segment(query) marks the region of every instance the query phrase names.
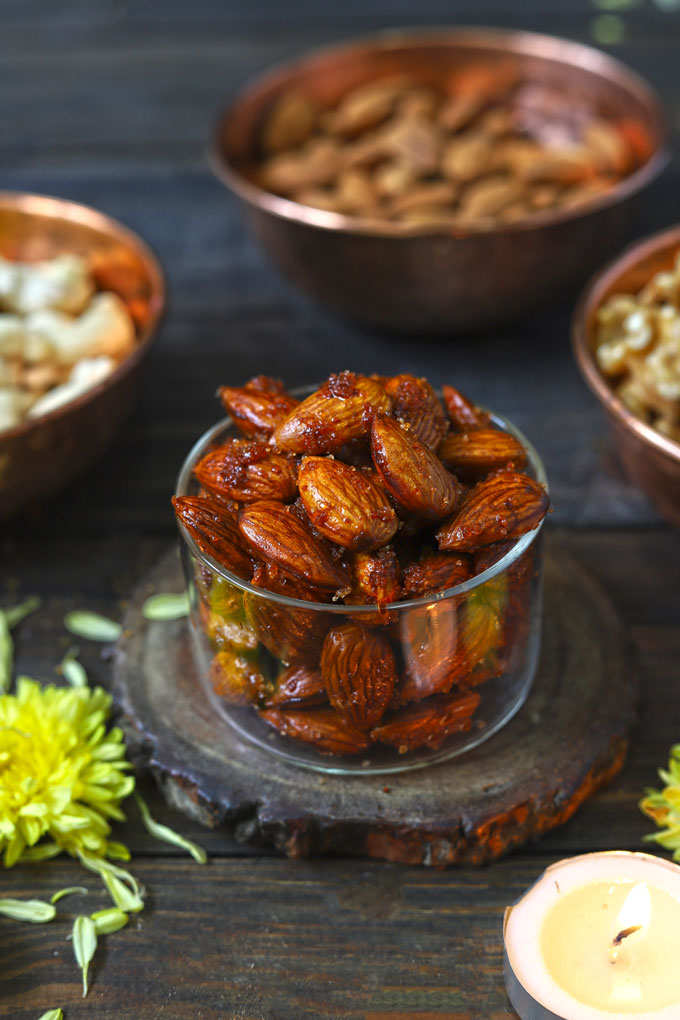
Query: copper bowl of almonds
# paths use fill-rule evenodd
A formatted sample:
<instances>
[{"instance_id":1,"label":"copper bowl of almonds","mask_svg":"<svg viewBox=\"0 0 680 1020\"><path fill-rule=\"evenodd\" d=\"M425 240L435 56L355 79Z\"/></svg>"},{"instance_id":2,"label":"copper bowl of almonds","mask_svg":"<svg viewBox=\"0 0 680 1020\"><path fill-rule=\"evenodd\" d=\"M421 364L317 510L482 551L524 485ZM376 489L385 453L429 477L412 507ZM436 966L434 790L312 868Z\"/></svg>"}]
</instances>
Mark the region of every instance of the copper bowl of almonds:
<instances>
[{"instance_id":1,"label":"copper bowl of almonds","mask_svg":"<svg viewBox=\"0 0 680 1020\"><path fill-rule=\"evenodd\" d=\"M0 192L0 520L64 487L94 462L111 441L133 402L140 379L142 362L151 345L164 304L164 281L158 262L142 240L118 222L95 210L69 201L38 195Z\"/></svg>"},{"instance_id":2,"label":"copper bowl of almonds","mask_svg":"<svg viewBox=\"0 0 680 1020\"><path fill-rule=\"evenodd\" d=\"M635 243L599 272L587 286L574 315L572 330L574 353L584 379L607 412L622 463L633 480L671 523L680 527L680 224Z\"/></svg>"},{"instance_id":3,"label":"copper bowl of almonds","mask_svg":"<svg viewBox=\"0 0 680 1020\"><path fill-rule=\"evenodd\" d=\"M211 151L215 172L240 197L255 235L286 276L305 291L344 314L380 326L410 331L452 332L483 328L514 318L560 292L597 264L615 247L628 201L658 174L667 160L667 126L660 104L648 85L619 62L592 48L557 38L504 29L442 29L413 32L394 32L316 52L263 75L245 87L219 119Z\"/></svg>"}]
</instances>

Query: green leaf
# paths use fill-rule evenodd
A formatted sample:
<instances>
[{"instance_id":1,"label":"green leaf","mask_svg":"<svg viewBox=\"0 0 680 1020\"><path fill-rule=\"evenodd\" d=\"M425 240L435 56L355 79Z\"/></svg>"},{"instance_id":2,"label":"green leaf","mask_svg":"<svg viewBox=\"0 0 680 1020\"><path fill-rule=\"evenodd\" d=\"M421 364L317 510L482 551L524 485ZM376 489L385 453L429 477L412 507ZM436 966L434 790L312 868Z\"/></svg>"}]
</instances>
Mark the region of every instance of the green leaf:
<instances>
[{"instance_id":1,"label":"green leaf","mask_svg":"<svg viewBox=\"0 0 680 1020\"><path fill-rule=\"evenodd\" d=\"M23 619L38 609L41 604L41 599L37 596L31 596L23 602L14 606L3 609L8 627L11 629L18 625Z\"/></svg>"},{"instance_id":2,"label":"green leaf","mask_svg":"<svg viewBox=\"0 0 680 1020\"><path fill-rule=\"evenodd\" d=\"M0 610L0 694L6 693L9 689L11 684L13 663L13 652L14 648L6 616L4 612Z\"/></svg>"},{"instance_id":3,"label":"green leaf","mask_svg":"<svg viewBox=\"0 0 680 1020\"><path fill-rule=\"evenodd\" d=\"M80 886L75 886L73 887L69 887L62 889L55 893L53 895L50 899L50 904L56 904L63 898L69 895L76 894L87 894L88 892L87 888Z\"/></svg>"},{"instance_id":4,"label":"green leaf","mask_svg":"<svg viewBox=\"0 0 680 1020\"><path fill-rule=\"evenodd\" d=\"M78 651L78 647L70 647L64 656L58 668L58 670L72 687L86 687L89 685L86 671L82 664L77 660Z\"/></svg>"},{"instance_id":5,"label":"green leaf","mask_svg":"<svg viewBox=\"0 0 680 1020\"><path fill-rule=\"evenodd\" d=\"M92 611L86 610L74 610L65 615L64 622L66 629L77 636L96 641L107 642L116 641L122 632L122 626L117 622Z\"/></svg>"},{"instance_id":6,"label":"green leaf","mask_svg":"<svg viewBox=\"0 0 680 1020\"><path fill-rule=\"evenodd\" d=\"M121 910L116 908L110 908L93 913L91 916L95 926L95 931L98 936L110 934L120 930L127 925L129 919L128 914Z\"/></svg>"},{"instance_id":7,"label":"green leaf","mask_svg":"<svg viewBox=\"0 0 680 1020\"><path fill-rule=\"evenodd\" d=\"M154 621L172 621L186 616L189 611L189 600L187 592L177 594L161 593L147 598L142 608L142 614L146 619Z\"/></svg>"},{"instance_id":8,"label":"green leaf","mask_svg":"<svg viewBox=\"0 0 680 1020\"><path fill-rule=\"evenodd\" d=\"M0 900L0 914L13 919L35 923L44 923L53 920L56 915L56 910L54 906L46 902L34 899L23 900L4 898Z\"/></svg>"},{"instance_id":9,"label":"green leaf","mask_svg":"<svg viewBox=\"0 0 680 1020\"><path fill-rule=\"evenodd\" d=\"M73 946L75 958L82 971L83 987L83 999L88 993L88 969L97 947L97 938L94 921L89 917L81 915L76 918L73 927Z\"/></svg>"},{"instance_id":10,"label":"green leaf","mask_svg":"<svg viewBox=\"0 0 680 1020\"><path fill-rule=\"evenodd\" d=\"M42 1015L38 1020L63 1020L63 1012L60 1008L49 1010Z\"/></svg>"},{"instance_id":11,"label":"green leaf","mask_svg":"<svg viewBox=\"0 0 680 1020\"><path fill-rule=\"evenodd\" d=\"M201 847L177 833L169 827L154 820L151 815L148 806L136 791L134 795L144 825L148 832L156 839L179 847L187 851L199 864L205 864L207 860L207 852Z\"/></svg>"}]
</instances>

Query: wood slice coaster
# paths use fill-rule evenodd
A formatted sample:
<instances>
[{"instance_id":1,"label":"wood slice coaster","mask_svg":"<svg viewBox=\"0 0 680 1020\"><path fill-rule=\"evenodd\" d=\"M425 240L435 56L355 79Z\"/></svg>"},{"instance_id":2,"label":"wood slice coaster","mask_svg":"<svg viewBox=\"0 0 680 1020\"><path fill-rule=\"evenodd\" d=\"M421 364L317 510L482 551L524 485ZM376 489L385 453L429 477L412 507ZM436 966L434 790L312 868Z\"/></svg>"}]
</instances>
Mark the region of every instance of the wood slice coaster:
<instances>
[{"instance_id":1,"label":"wood slice coaster","mask_svg":"<svg viewBox=\"0 0 680 1020\"><path fill-rule=\"evenodd\" d=\"M133 598L114 664L114 688L132 760L152 771L168 803L212 829L227 823L240 840L271 843L293 858L324 854L359 855L424 865L484 864L568 819L581 803L616 774L623 764L636 703L636 681L629 666L625 633L610 603L586 574L551 541L546 544L544 629L541 656L532 691L516 717L483 744L460 757L419 770L389 775L328 776L296 767L242 739L217 713L194 675L187 621L150 623L140 614L144 599L155 591L181 591L184 584L177 554L172 550L150 573Z\"/></svg>"}]
</instances>

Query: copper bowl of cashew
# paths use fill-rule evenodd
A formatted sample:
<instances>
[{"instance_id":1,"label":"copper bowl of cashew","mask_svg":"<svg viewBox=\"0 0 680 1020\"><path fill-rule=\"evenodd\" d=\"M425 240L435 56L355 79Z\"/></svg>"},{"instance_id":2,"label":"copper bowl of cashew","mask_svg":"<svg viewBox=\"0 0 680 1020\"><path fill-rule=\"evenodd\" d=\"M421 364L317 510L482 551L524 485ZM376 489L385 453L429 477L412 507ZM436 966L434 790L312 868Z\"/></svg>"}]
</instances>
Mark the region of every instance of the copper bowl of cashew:
<instances>
[{"instance_id":1,"label":"copper bowl of cashew","mask_svg":"<svg viewBox=\"0 0 680 1020\"><path fill-rule=\"evenodd\" d=\"M563 291L597 265L617 244L629 201L659 173L667 159L667 128L664 114L652 89L624 65L595 49L557 38L502 29L439 29L393 32L319 51L260 76L245 87L219 119L211 148L215 172L241 200L251 229L282 272L302 289L347 316L385 327L409 331L458 332L488 327L516 317Z\"/></svg>"},{"instance_id":2,"label":"copper bowl of cashew","mask_svg":"<svg viewBox=\"0 0 680 1020\"><path fill-rule=\"evenodd\" d=\"M140 239L121 224L94 209L65 200L38 195L0 192L0 520L6 519L26 505L37 502L59 490L89 467L108 446L131 406L139 385L143 359L149 350L164 304L164 279L155 257Z\"/></svg>"},{"instance_id":3,"label":"copper bowl of cashew","mask_svg":"<svg viewBox=\"0 0 680 1020\"><path fill-rule=\"evenodd\" d=\"M572 320L572 340L575 357L584 380L606 411L619 455L630 479L641 488L668 521L680 528L680 225L675 225L630 246L592 278L578 304Z\"/></svg>"}]
</instances>

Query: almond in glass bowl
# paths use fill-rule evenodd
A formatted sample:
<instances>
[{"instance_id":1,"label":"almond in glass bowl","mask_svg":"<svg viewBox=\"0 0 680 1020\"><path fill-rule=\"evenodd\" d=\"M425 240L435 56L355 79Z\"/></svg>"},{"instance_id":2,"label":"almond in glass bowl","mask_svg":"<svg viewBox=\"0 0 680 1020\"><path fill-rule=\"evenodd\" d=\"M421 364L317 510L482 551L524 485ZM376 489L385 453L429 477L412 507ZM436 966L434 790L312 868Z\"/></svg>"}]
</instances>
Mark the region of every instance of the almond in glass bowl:
<instances>
[{"instance_id":1,"label":"almond in glass bowl","mask_svg":"<svg viewBox=\"0 0 680 1020\"><path fill-rule=\"evenodd\" d=\"M455 756L485 740L516 713L528 693L537 662L540 634L541 526L549 503L541 460L526 439L503 417L480 409L452 387L443 387L444 404L425 380L411 376L367 377L342 371L309 394L288 394L278 382L261 376L242 387L222 387L221 396L231 418L217 424L198 441L182 467L173 501L180 526L184 567L191 596L191 625L198 673L219 713L244 736L266 749L304 767L337 772L397 772Z\"/></svg>"}]
</instances>

